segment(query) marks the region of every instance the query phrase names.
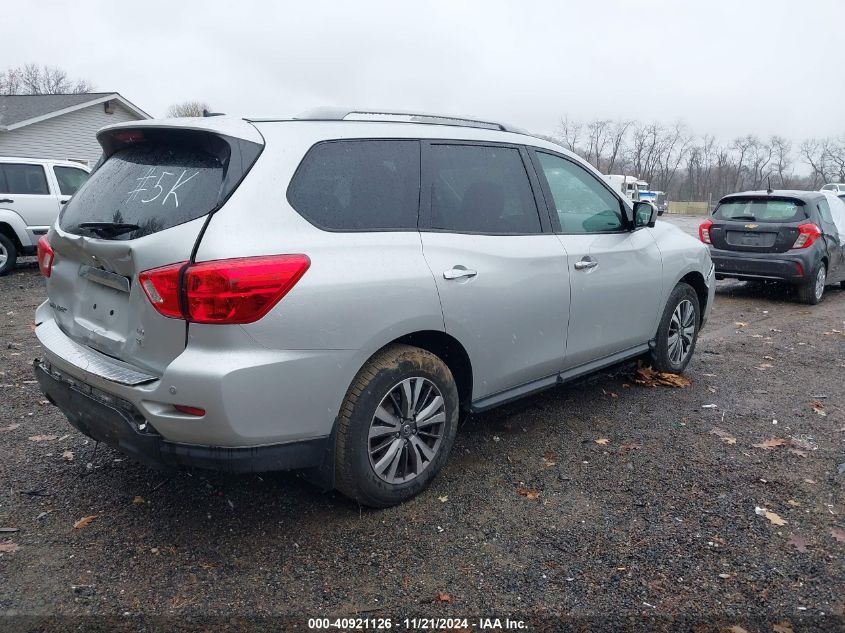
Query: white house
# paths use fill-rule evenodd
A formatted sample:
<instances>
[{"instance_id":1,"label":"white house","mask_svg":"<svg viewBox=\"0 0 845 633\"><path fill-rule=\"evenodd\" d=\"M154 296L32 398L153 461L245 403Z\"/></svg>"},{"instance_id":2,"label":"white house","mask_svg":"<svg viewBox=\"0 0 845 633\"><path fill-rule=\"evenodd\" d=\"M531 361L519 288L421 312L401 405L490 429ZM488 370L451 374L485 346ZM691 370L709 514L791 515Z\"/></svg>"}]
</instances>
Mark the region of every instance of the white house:
<instances>
[{"instance_id":1,"label":"white house","mask_svg":"<svg viewBox=\"0 0 845 633\"><path fill-rule=\"evenodd\" d=\"M0 95L0 156L70 160L93 166L99 158L101 150L95 136L97 130L109 124L153 118L117 93L84 93L80 94L11 95Z\"/></svg>"}]
</instances>

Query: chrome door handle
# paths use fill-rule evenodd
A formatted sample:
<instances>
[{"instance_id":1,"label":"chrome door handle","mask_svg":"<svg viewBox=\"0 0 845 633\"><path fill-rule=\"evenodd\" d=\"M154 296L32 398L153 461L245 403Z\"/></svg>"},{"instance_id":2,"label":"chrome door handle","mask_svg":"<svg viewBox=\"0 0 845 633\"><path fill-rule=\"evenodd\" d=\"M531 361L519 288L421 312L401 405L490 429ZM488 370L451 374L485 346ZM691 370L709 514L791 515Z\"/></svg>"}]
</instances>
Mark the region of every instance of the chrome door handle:
<instances>
[{"instance_id":1,"label":"chrome door handle","mask_svg":"<svg viewBox=\"0 0 845 633\"><path fill-rule=\"evenodd\" d=\"M584 258L573 265L576 270L584 270L594 268L598 266L598 262L594 260Z\"/></svg>"},{"instance_id":2,"label":"chrome door handle","mask_svg":"<svg viewBox=\"0 0 845 633\"><path fill-rule=\"evenodd\" d=\"M444 272L443 275L444 279L451 280L458 279L466 277L473 277L477 275L477 271L463 268L453 268Z\"/></svg>"}]
</instances>

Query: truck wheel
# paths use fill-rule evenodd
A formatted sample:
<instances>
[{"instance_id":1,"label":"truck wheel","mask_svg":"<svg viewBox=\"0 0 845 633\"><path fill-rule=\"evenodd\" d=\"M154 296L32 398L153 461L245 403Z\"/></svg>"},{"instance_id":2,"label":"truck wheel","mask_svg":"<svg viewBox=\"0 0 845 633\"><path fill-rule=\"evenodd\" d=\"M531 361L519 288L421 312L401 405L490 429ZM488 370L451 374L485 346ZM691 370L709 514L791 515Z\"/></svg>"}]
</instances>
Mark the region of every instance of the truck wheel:
<instances>
[{"instance_id":1,"label":"truck wheel","mask_svg":"<svg viewBox=\"0 0 845 633\"><path fill-rule=\"evenodd\" d=\"M687 366L695 350L700 322L700 308L697 294L693 288L684 282L679 282L672 291L665 307L657 332L655 344L651 353L653 365L657 371L681 374Z\"/></svg>"},{"instance_id":2,"label":"truck wheel","mask_svg":"<svg viewBox=\"0 0 845 633\"><path fill-rule=\"evenodd\" d=\"M812 305L816 305L822 300L826 283L826 267L824 262L820 261L813 270L812 274L809 277L803 284L798 287L798 291L799 299L803 302Z\"/></svg>"},{"instance_id":3,"label":"truck wheel","mask_svg":"<svg viewBox=\"0 0 845 633\"><path fill-rule=\"evenodd\" d=\"M0 276L8 273L15 268L17 256L17 250L15 244L9 237L2 233L0 233Z\"/></svg>"},{"instance_id":4,"label":"truck wheel","mask_svg":"<svg viewBox=\"0 0 845 633\"><path fill-rule=\"evenodd\" d=\"M365 364L352 383L341 408L336 427L335 461L336 487L345 495L365 505L373 507L388 507L407 500L424 490L445 463L454 442L459 414L459 399L456 385L450 370L441 359L426 350L406 345L393 345L378 353Z\"/></svg>"}]
</instances>

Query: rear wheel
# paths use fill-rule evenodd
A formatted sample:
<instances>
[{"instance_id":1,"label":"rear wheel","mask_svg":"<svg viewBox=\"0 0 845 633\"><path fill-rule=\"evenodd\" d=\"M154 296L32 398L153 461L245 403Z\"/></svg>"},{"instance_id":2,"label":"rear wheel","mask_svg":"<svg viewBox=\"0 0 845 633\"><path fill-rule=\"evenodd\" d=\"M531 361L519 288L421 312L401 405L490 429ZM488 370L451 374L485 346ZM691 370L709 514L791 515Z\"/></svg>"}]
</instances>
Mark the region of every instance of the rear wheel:
<instances>
[{"instance_id":1,"label":"rear wheel","mask_svg":"<svg viewBox=\"0 0 845 633\"><path fill-rule=\"evenodd\" d=\"M426 350L406 345L394 345L380 352L366 363L353 381L340 412L337 423L335 455L336 487L347 496L371 507L388 507L409 499L425 489L447 460L457 429L459 402L456 385L449 369L441 359Z\"/></svg>"},{"instance_id":2,"label":"rear wheel","mask_svg":"<svg viewBox=\"0 0 845 633\"><path fill-rule=\"evenodd\" d=\"M17 254L17 250L15 244L9 237L2 233L0 233L0 275L4 275L13 270L16 264Z\"/></svg>"},{"instance_id":3,"label":"rear wheel","mask_svg":"<svg viewBox=\"0 0 845 633\"><path fill-rule=\"evenodd\" d=\"M655 345L651 353L654 368L659 371L679 374L683 372L690 360L695 348L700 322L700 308L697 294L693 288L682 281L673 290L666 305L658 328Z\"/></svg>"},{"instance_id":4,"label":"rear wheel","mask_svg":"<svg viewBox=\"0 0 845 633\"><path fill-rule=\"evenodd\" d=\"M801 301L811 305L816 305L822 300L826 283L826 267L824 263L820 261L813 270L812 274L802 285L798 287L798 294Z\"/></svg>"}]
</instances>

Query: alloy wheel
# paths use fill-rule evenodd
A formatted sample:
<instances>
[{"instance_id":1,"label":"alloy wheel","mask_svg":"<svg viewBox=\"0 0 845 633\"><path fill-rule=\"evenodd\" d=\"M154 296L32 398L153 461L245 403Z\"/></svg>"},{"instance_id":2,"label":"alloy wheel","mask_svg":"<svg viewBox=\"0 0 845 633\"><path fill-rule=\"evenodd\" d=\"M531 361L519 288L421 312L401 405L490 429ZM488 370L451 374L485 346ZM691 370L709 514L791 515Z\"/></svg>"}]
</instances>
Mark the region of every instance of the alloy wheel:
<instances>
[{"instance_id":1,"label":"alloy wheel","mask_svg":"<svg viewBox=\"0 0 845 633\"><path fill-rule=\"evenodd\" d=\"M826 283L826 270L824 265L821 265L816 276L815 285L815 296L816 300L820 300L824 292L825 287Z\"/></svg>"},{"instance_id":2,"label":"alloy wheel","mask_svg":"<svg viewBox=\"0 0 845 633\"><path fill-rule=\"evenodd\" d=\"M390 484L399 484L408 482L419 476L434 460L440 448L446 421L445 403L441 393L432 381L421 377L411 377L403 380L390 389L377 407L369 428L368 439L368 449L370 464L377 476Z\"/></svg>"},{"instance_id":3,"label":"alloy wheel","mask_svg":"<svg viewBox=\"0 0 845 633\"><path fill-rule=\"evenodd\" d=\"M691 301L684 299L674 309L670 322L668 332L668 353L672 364L679 365L684 361L691 351L695 334L695 309Z\"/></svg>"},{"instance_id":4,"label":"alloy wheel","mask_svg":"<svg viewBox=\"0 0 845 633\"><path fill-rule=\"evenodd\" d=\"M8 260L8 252L5 246L0 242L0 269L3 269L6 264Z\"/></svg>"}]
</instances>

